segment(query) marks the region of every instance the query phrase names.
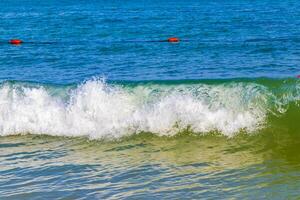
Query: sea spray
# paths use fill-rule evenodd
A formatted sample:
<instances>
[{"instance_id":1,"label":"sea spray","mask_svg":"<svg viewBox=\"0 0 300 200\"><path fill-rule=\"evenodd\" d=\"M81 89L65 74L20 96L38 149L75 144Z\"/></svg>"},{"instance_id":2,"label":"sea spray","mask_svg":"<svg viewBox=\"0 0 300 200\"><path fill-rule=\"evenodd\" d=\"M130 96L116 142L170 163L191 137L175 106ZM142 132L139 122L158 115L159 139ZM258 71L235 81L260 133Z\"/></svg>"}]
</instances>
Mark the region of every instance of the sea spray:
<instances>
[{"instance_id":1,"label":"sea spray","mask_svg":"<svg viewBox=\"0 0 300 200\"><path fill-rule=\"evenodd\" d=\"M102 80L93 79L74 87L66 87L57 92L52 92L60 86L48 86L36 84L3 83L0 88L0 135L5 135L31 133L29 134L43 134L61 136L84 136L92 139L109 138L118 138L142 132L150 132L160 136L164 135L171 136L187 129L194 133L204 134L215 131L230 137L242 131L252 133L264 127L267 122L268 114L284 113L285 105L292 101L297 101L299 95L297 87L279 96L268 86L254 82L244 81L235 81L211 84L201 82L188 84L184 83L169 84L157 83L148 83L131 85L121 84L109 84ZM297 86L296 82L292 84Z\"/></svg>"}]
</instances>

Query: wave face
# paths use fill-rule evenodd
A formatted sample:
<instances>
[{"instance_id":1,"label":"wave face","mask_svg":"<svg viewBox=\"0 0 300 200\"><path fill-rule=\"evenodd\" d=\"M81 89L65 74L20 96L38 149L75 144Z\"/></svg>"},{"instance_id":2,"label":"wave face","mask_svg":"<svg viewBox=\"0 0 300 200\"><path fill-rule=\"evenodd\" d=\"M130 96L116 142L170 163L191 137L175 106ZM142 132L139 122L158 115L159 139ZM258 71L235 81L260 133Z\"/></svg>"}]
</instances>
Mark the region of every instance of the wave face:
<instances>
[{"instance_id":1,"label":"wave face","mask_svg":"<svg viewBox=\"0 0 300 200\"><path fill-rule=\"evenodd\" d=\"M188 131L202 134L212 132L217 132L230 137L240 132L253 133L262 129L268 125L269 116L280 117L286 113L290 104L298 103L300 91L298 80L243 80L194 82L121 84L107 84L104 80L95 79L83 83L77 86L50 86L31 83L4 82L0 88L0 132L2 136L27 133L36 134L43 134L59 136L84 136L92 139L109 138L118 138L142 132L150 132L160 136L166 135L171 136L181 132Z\"/></svg>"}]
</instances>

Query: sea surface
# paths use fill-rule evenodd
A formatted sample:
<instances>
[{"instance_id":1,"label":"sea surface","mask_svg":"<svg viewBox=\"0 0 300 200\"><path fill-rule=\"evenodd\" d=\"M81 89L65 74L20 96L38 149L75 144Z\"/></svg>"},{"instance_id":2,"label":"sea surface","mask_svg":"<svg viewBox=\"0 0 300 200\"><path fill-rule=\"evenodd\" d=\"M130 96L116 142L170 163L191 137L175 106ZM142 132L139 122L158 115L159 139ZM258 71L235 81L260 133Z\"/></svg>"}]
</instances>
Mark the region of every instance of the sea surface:
<instances>
[{"instance_id":1,"label":"sea surface","mask_svg":"<svg viewBox=\"0 0 300 200\"><path fill-rule=\"evenodd\" d=\"M215 0L129 1L63 0L0 0L0 199L300 199L300 81L297 77L300 73L300 2L295 0L270 1L266 0L254 1L241 0L223 1ZM23 40L22 45L12 45L7 42L15 38ZM179 37L180 43L166 43L169 37Z\"/></svg>"}]
</instances>

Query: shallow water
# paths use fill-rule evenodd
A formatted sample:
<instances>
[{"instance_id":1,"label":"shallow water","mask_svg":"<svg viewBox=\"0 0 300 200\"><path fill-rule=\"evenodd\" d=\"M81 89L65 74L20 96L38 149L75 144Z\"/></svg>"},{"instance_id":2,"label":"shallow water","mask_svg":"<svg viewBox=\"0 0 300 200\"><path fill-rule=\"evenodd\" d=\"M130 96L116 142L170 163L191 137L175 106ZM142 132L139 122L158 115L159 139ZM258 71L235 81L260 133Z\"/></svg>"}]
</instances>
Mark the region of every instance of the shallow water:
<instances>
[{"instance_id":1,"label":"shallow water","mask_svg":"<svg viewBox=\"0 0 300 200\"><path fill-rule=\"evenodd\" d=\"M147 134L143 134L129 139L115 142L90 141L78 138L67 138L40 136L10 136L1 139L1 195L2 199L60 198L64 199L85 198L115 199L166 198L180 198L184 197L213 199L218 197L225 198L268 198L272 199L293 198L298 196L299 180L299 136L287 136L278 138L275 134L268 133L255 136L241 135L232 139L220 135L200 136L196 137L187 135L178 136L174 138L163 138Z\"/></svg>"},{"instance_id":2,"label":"shallow water","mask_svg":"<svg viewBox=\"0 0 300 200\"><path fill-rule=\"evenodd\" d=\"M200 199L299 199L299 150L300 83L296 78L299 68L300 3L296 1L232 1L228 2L214 1L112 1L73 1L1 0L0 8L0 199ZM25 41L22 45L14 46L7 44L10 38L19 38ZM182 39L180 43L172 44L160 41L176 36Z\"/></svg>"}]
</instances>

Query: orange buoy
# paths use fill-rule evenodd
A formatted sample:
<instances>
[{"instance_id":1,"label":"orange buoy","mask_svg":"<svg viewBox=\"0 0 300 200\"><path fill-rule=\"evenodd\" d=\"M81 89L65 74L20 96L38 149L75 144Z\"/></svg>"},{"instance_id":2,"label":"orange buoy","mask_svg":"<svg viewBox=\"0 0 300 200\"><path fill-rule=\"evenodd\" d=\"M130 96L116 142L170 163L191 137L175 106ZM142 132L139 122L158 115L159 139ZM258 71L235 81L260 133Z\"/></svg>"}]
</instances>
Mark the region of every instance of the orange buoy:
<instances>
[{"instance_id":1,"label":"orange buoy","mask_svg":"<svg viewBox=\"0 0 300 200\"><path fill-rule=\"evenodd\" d=\"M10 44L15 45L21 45L19 44L23 43L23 41L19 39L11 39L9 42Z\"/></svg>"},{"instance_id":2,"label":"orange buoy","mask_svg":"<svg viewBox=\"0 0 300 200\"><path fill-rule=\"evenodd\" d=\"M297 75L297 78L300 78L300 75Z\"/></svg>"},{"instance_id":3,"label":"orange buoy","mask_svg":"<svg viewBox=\"0 0 300 200\"><path fill-rule=\"evenodd\" d=\"M180 41L179 38L173 37L172 38L168 38L168 40L166 41L170 42L175 43Z\"/></svg>"}]
</instances>

